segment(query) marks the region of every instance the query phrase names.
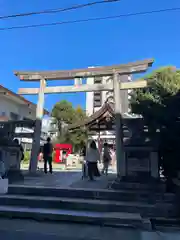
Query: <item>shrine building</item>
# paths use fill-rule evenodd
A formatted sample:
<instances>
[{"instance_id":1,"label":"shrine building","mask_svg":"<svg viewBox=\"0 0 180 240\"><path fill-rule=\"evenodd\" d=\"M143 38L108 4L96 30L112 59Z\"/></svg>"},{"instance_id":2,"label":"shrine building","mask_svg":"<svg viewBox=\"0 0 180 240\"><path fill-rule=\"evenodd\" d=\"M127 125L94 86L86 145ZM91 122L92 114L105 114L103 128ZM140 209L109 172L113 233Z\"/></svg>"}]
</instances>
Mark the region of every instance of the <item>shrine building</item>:
<instances>
[{"instance_id":1,"label":"shrine building","mask_svg":"<svg viewBox=\"0 0 180 240\"><path fill-rule=\"evenodd\" d=\"M109 111L109 107L107 110L107 105L104 103L108 103L113 109L114 101L113 91L100 91L98 92L87 92L86 95L86 112L87 116L92 116L93 114L98 115L105 110ZM130 94L132 90L121 90L122 114L123 114L125 118L133 118L135 117L131 112L129 101L131 97ZM99 131L95 132L89 136L90 138L98 141L99 135L101 136L101 140L102 142L106 141L110 144L114 144L113 143L115 139L115 134L114 130L110 129L101 129L99 134ZM97 76L99 77L95 77L87 78L87 84L107 84L111 83L112 79L111 77L107 77ZM121 82L128 82L132 81L132 76L130 75L123 75L125 76L121 76Z\"/></svg>"}]
</instances>

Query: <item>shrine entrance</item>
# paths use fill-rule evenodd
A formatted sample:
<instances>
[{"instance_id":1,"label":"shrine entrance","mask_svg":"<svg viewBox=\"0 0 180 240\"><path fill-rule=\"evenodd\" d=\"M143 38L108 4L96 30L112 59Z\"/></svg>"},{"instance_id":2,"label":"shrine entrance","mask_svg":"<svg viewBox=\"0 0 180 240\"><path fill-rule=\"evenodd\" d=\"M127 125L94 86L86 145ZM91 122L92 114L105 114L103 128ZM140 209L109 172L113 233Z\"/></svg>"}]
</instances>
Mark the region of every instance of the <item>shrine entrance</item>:
<instances>
[{"instance_id":1,"label":"shrine entrance","mask_svg":"<svg viewBox=\"0 0 180 240\"><path fill-rule=\"evenodd\" d=\"M153 64L153 60L151 59L149 60L139 61L131 63L102 67L98 67L83 69L52 71L31 72L15 71L15 75L19 77L21 81L27 82L32 81L40 81L40 88L25 88L19 89L18 93L24 95L29 95L38 94L38 102L37 107L35 127L33 144L30 164L29 168L30 172L36 172L37 168L37 158L40 146L41 124L43 114L44 102L44 94L79 92L111 91L115 92L114 93L114 118L116 141L116 146L117 169L117 173L120 178L126 175L125 162L124 148L123 143L122 124L121 107L121 100L120 96L123 89L131 89L142 88L148 86L146 81L139 80L131 82L121 82L121 76L124 75L139 73L144 72ZM113 81L109 84L93 84L95 85L82 84L82 78L95 77L97 76L108 76ZM48 80L70 80L74 79L75 86L65 86L47 87L46 84Z\"/></svg>"},{"instance_id":2,"label":"shrine entrance","mask_svg":"<svg viewBox=\"0 0 180 240\"><path fill-rule=\"evenodd\" d=\"M138 117L134 118L126 115L127 114L122 114L121 118L122 130L122 139L125 157L125 169L127 176L129 171L133 168L137 171L133 165L139 164L143 158L143 163L140 164L144 165L145 171L142 168L142 166L139 166L140 170L145 172L143 179L146 177L151 178L148 164L145 163L149 162L145 159L144 161L144 153L142 153L144 150L147 159L150 151L154 151L152 148L148 150L151 144L147 143L148 135L148 129L144 126L144 122L142 118ZM69 126L68 130L72 132L80 128L88 130L89 136L88 141L95 140L98 144L99 151L101 154L101 163L102 159L103 145L106 141L112 154L112 171L116 163L116 156L114 156L114 151L117 148L114 136L115 132L115 113L113 104L106 102L101 108L83 122L76 123ZM136 158L141 159L140 162L136 161ZM111 134L106 135L108 131ZM109 145L109 136L111 140ZM139 171L138 166L136 166L138 172ZM130 158L134 158L131 162ZM157 178L158 174L154 177ZM153 158L153 163L155 161ZM155 155L152 156L155 158ZM97 136L97 138L93 137ZM138 175L142 175L141 173Z\"/></svg>"}]
</instances>

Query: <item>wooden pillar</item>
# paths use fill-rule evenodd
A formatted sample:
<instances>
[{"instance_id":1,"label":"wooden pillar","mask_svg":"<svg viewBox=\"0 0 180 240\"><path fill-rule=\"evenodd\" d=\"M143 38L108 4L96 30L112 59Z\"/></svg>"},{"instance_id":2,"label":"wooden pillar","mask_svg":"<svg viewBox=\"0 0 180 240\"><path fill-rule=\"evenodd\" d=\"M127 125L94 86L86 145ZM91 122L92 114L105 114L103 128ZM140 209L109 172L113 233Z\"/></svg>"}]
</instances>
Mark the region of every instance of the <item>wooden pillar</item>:
<instances>
[{"instance_id":1,"label":"wooden pillar","mask_svg":"<svg viewBox=\"0 0 180 240\"><path fill-rule=\"evenodd\" d=\"M119 82L119 74L115 72L113 77L114 97L115 107L115 125L116 143L116 158L117 164L116 162L117 168L117 174L120 178L124 176L125 176L126 172L125 163L125 157L123 145L123 136L121 112L121 100Z\"/></svg>"},{"instance_id":2,"label":"wooden pillar","mask_svg":"<svg viewBox=\"0 0 180 240\"><path fill-rule=\"evenodd\" d=\"M40 148L40 142L41 132L42 120L44 113L44 90L46 86L46 81L45 79L41 79L40 82L40 86L38 98L38 102L36 112L36 119L35 123L33 141L32 146L31 157L30 161L29 170L31 173L35 173L37 169L38 157L39 152Z\"/></svg>"}]
</instances>

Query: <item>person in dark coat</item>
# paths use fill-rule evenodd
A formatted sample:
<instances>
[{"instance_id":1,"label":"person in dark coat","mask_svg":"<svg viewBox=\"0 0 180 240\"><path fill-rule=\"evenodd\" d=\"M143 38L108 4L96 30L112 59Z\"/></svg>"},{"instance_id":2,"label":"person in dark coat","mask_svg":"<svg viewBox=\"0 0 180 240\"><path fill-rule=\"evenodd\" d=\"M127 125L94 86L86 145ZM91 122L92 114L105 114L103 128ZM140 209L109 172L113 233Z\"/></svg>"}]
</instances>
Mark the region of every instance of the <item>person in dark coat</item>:
<instances>
[{"instance_id":1,"label":"person in dark coat","mask_svg":"<svg viewBox=\"0 0 180 240\"><path fill-rule=\"evenodd\" d=\"M20 155L21 161L24 160L24 149L21 143L20 144L18 139L14 139L14 141L13 139L14 143L20 147Z\"/></svg>"},{"instance_id":2,"label":"person in dark coat","mask_svg":"<svg viewBox=\"0 0 180 240\"><path fill-rule=\"evenodd\" d=\"M48 142L44 144L43 150L44 166L44 172L47 173L47 163L49 166L49 171L52 175L52 159L53 147L51 141L51 140L48 136L47 141Z\"/></svg>"},{"instance_id":3,"label":"person in dark coat","mask_svg":"<svg viewBox=\"0 0 180 240\"><path fill-rule=\"evenodd\" d=\"M108 175L108 170L111 160L110 150L107 143L104 143L104 148L103 161L103 165L102 174L106 173L104 174Z\"/></svg>"}]
</instances>

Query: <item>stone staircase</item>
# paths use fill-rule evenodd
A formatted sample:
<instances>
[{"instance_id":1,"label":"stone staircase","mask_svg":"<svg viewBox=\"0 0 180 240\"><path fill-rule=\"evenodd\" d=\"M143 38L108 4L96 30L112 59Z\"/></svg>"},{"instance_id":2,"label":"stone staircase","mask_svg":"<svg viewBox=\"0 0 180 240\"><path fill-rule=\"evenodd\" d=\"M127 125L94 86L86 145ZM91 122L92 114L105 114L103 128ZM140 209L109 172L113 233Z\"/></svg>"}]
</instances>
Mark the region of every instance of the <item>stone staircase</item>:
<instances>
[{"instance_id":1,"label":"stone staircase","mask_svg":"<svg viewBox=\"0 0 180 240\"><path fill-rule=\"evenodd\" d=\"M57 221L87 223L106 226L117 226L141 228L151 228L151 220L155 221L157 219L166 219L168 216L172 218L176 216L176 210L174 206L175 197L174 194L164 193L162 185L160 186L153 187L146 184L122 183L120 190L76 189L69 188L69 189L42 187L34 187L10 185L8 195L0 195L0 217L15 218L33 219L45 221Z\"/></svg>"}]
</instances>

